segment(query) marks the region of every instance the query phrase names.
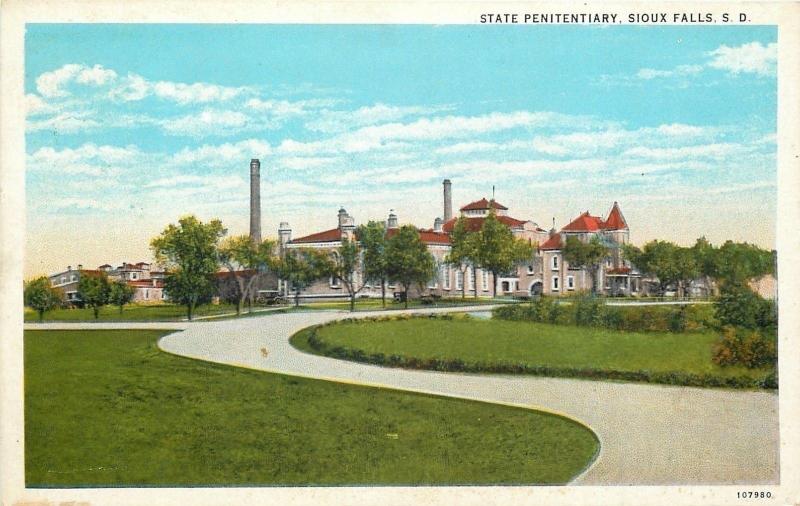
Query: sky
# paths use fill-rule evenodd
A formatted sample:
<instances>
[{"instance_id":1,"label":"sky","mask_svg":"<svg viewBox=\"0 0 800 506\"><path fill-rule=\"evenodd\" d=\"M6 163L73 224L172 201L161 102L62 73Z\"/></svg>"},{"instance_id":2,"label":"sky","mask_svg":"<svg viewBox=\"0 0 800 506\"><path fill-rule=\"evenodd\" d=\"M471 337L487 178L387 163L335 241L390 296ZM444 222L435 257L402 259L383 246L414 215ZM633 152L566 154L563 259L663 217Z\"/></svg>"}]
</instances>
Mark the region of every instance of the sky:
<instances>
[{"instance_id":1,"label":"sky","mask_svg":"<svg viewBox=\"0 0 800 506\"><path fill-rule=\"evenodd\" d=\"M28 24L25 50L26 134L27 276L63 270L67 266L150 260L149 240L184 214L221 219L231 235L247 233L249 220L249 160L258 157L262 164L262 235L275 238L280 221L289 222L295 237L335 227L338 208L345 207L358 223L384 219L393 208L402 222L428 228L442 212L442 179L453 181L454 209L494 193L512 216L559 228L586 210L603 217L617 200L629 224L634 244L657 238L688 245L701 235L718 244L730 238L774 248L776 201L777 30L770 26L681 26L245 25Z\"/></svg>"}]
</instances>

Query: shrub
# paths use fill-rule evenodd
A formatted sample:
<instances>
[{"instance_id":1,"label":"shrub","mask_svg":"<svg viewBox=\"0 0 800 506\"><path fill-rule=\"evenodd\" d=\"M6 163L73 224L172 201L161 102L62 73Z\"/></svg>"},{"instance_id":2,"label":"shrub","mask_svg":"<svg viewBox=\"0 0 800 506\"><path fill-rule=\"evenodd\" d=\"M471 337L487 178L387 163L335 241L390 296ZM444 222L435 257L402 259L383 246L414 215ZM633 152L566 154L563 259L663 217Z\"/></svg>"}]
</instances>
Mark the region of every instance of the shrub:
<instances>
[{"instance_id":1,"label":"shrub","mask_svg":"<svg viewBox=\"0 0 800 506\"><path fill-rule=\"evenodd\" d=\"M715 316L721 326L731 326L753 330L763 330L770 334L774 333L777 325L776 307L774 303L761 297L746 286L738 285L725 285L722 290L719 299L715 304Z\"/></svg>"},{"instance_id":2,"label":"shrub","mask_svg":"<svg viewBox=\"0 0 800 506\"><path fill-rule=\"evenodd\" d=\"M776 342L774 336L766 336L757 331L738 330L730 325L723 329L722 335L714 347L712 359L716 364L724 366L731 365L743 365L748 368L755 368L774 364L777 358Z\"/></svg>"}]
</instances>

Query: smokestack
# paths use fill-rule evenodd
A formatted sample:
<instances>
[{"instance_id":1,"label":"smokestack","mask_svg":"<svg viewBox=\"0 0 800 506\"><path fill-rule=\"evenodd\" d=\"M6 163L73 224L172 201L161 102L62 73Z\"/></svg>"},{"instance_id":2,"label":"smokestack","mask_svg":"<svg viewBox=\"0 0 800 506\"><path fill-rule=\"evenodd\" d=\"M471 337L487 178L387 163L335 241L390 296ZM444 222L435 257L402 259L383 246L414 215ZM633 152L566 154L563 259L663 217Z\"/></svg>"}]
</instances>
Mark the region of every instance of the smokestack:
<instances>
[{"instance_id":1,"label":"smokestack","mask_svg":"<svg viewBox=\"0 0 800 506\"><path fill-rule=\"evenodd\" d=\"M261 242L261 218L260 195L260 163L259 159L252 159L250 163L250 236L251 242L257 244Z\"/></svg>"},{"instance_id":2,"label":"smokestack","mask_svg":"<svg viewBox=\"0 0 800 506\"><path fill-rule=\"evenodd\" d=\"M450 179L445 179L443 182L444 209L443 218L445 222L449 221L452 217L452 187Z\"/></svg>"}]
</instances>

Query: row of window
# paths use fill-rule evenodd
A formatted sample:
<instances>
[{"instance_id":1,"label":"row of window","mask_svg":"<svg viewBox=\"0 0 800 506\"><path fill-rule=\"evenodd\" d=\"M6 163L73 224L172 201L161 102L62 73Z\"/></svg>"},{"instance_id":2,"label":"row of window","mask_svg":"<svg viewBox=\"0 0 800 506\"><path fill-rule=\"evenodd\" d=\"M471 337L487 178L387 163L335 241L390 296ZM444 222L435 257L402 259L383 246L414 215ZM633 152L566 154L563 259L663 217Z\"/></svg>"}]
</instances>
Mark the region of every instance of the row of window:
<instances>
[{"instance_id":1,"label":"row of window","mask_svg":"<svg viewBox=\"0 0 800 506\"><path fill-rule=\"evenodd\" d=\"M554 291L559 291L561 287L560 284L560 277L554 276L551 281L551 289ZM570 275L571 276L567 276L566 281L567 286L566 287L567 290L574 290L575 286L574 276Z\"/></svg>"}]
</instances>

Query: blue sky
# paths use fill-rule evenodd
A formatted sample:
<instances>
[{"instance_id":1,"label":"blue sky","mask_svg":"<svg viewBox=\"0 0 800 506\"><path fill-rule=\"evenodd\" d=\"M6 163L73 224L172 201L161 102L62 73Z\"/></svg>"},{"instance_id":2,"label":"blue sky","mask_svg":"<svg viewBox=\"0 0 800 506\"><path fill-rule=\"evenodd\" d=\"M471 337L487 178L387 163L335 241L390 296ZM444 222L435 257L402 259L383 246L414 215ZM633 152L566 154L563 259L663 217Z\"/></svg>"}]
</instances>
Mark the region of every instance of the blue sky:
<instances>
[{"instance_id":1,"label":"blue sky","mask_svg":"<svg viewBox=\"0 0 800 506\"><path fill-rule=\"evenodd\" d=\"M456 207L491 193L492 184L513 216L561 226L584 210L603 215L615 199L621 203L637 243L656 237L687 243L704 234L717 243L728 238L774 245L777 30L773 27L681 27L346 25L28 25L26 34L28 274L72 265L147 259L149 238L183 214L221 218L233 234L247 229L247 171L250 157L262 158L264 230L271 236L280 221L289 221L296 236L334 226L336 210L343 205L360 221L383 219L392 207L403 221L427 227L441 212L441 179L452 179Z\"/></svg>"}]
</instances>

